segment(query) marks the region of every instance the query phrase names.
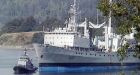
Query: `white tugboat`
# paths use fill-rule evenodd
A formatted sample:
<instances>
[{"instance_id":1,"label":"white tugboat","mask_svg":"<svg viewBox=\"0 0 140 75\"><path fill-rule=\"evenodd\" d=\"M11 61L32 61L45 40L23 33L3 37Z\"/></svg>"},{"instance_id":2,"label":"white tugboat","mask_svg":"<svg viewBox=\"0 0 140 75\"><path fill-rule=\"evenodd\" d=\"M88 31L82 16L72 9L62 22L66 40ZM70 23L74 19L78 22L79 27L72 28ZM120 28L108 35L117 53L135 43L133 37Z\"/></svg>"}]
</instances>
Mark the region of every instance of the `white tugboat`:
<instances>
[{"instance_id":1,"label":"white tugboat","mask_svg":"<svg viewBox=\"0 0 140 75\"><path fill-rule=\"evenodd\" d=\"M97 69L101 71L102 70L109 69L120 69L123 62L123 66L127 67L128 66L136 66L140 65L140 59L136 57L134 57L135 53L134 51L131 51L132 49L136 44L134 37L133 38L134 33L132 33L129 35L125 36L126 41L128 42L131 47L127 50L126 58L122 61L121 62L118 54L117 51L121 46L121 35L118 35L112 32L111 21L111 17L104 23L97 25L99 24L96 25L92 23L87 21L87 19L82 23L78 24L76 20L76 14L77 16L76 9L76 0L74 0L74 6L73 4L70 10L71 17L70 17L67 25L66 28L60 28L53 30L55 31L48 32L44 32L44 44L34 44L34 47L36 51L38 57L39 65L39 71L56 71L60 72L61 70L64 71L80 71L93 70ZM101 27L105 29L104 34L106 35L102 36L95 36L94 40L93 41L90 35L89 28L101 28ZM78 27L83 27L83 32L78 32ZM109 1L112 2L112 0ZM123 43L125 43L124 40ZM110 15L111 16L111 12Z\"/></svg>"},{"instance_id":2,"label":"white tugboat","mask_svg":"<svg viewBox=\"0 0 140 75\"><path fill-rule=\"evenodd\" d=\"M24 54L24 55L19 58L18 61L17 65L16 66L15 65L13 69L15 74L28 73L32 73L36 71L37 70L37 66L36 68L32 63L31 60L26 53L26 48Z\"/></svg>"}]
</instances>

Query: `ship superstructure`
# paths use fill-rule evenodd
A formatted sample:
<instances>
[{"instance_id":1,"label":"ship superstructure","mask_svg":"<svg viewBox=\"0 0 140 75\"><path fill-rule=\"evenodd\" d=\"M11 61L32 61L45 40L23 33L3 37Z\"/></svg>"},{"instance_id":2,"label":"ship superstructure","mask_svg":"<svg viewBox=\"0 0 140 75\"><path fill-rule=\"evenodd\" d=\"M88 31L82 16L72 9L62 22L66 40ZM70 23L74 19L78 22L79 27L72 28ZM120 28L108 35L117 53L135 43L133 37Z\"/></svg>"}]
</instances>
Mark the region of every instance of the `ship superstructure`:
<instances>
[{"instance_id":1,"label":"ship superstructure","mask_svg":"<svg viewBox=\"0 0 140 75\"><path fill-rule=\"evenodd\" d=\"M74 0L74 4L72 5L71 6L70 10L69 12L71 17L68 19L68 23L66 24L66 28L58 28L53 31L54 32L45 32L44 39L44 44L48 44L53 46L62 47L77 47L90 48L89 32L87 28L88 28L86 22L84 25L84 34L83 34L79 32L77 32L77 28L80 27L77 23L76 18L76 13L77 15L76 10L76 0Z\"/></svg>"},{"instance_id":2,"label":"ship superstructure","mask_svg":"<svg viewBox=\"0 0 140 75\"><path fill-rule=\"evenodd\" d=\"M134 57L135 52L129 52L124 60L121 62L119 58L119 56L117 52L118 48L120 48L122 43L125 44L124 40L123 42L121 36L122 35L118 35L112 32L111 21L111 11L110 14L109 20L101 24L94 24L85 18L85 21L82 23L78 24L76 20L77 13L76 6L76 0L74 0L74 4L72 6L71 4L70 14L71 16L67 22L65 28L58 28L51 32L44 32L44 45L36 44L34 44L35 49L39 60L39 66L42 67L43 67L44 70L48 70L49 69L44 69L46 67L66 67L66 68L74 66L74 67L79 66L77 67L90 66L121 66L121 63L123 62L125 66L132 65L138 65L140 64L140 60L138 58ZM95 38L93 40L90 35L89 28L101 28L101 27L105 29L104 34L104 36L95 36ZM136 44L134 38L135 37L129 38L128 39L129 35L128 35L125 37L129 44ZM84 29L83 32L78 32L78 28L81 27ZM132 33L130 36L131 36L134 34ZM110 4L112 1L110 0Z\"/></svg>"}]
</instances>

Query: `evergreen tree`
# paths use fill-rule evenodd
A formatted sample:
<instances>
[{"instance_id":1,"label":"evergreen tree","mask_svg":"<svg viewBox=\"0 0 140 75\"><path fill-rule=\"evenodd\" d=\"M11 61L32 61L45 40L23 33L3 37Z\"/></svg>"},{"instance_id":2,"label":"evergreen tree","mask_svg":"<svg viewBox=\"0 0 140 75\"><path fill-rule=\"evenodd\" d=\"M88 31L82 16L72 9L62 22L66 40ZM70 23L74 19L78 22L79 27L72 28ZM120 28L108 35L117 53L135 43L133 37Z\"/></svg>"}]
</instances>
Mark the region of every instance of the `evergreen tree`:
<instances>
[{"instance_id":1,"label":"evergreen tree","mask_svg":"<svg viewBox=\"0 0 140 75\"><path fill-rule=\"evenodd\" d=\"M63 29L64 25L64 24L65 23L60 20L56 18L53 18L47 17L45 21L42 22L39 28L40 29L42 30L44 25L44 30L47 31L51 31L55 29L56 28L62 27Z\"/></svg>"},{"instance_id":2,"label":"evergreen tree","mask_svg":"<svg viewBox=\"0 0 140 75\"><path fill-rule=\"evenodd\" d=\"M100 10L103 14L103 15L107 17L109 16L109 12L111 11L112 12L111 16L113 19L117 28L117 33L123 35L125 35L131 33L132 31L131 29L132 27L135 28L135 29L137 33L136 32L134 36L139 43L140 39L140 0L111 0L114 1L110 4L109 2L110 0L101 0L98 6L98 10L99 8ZM122 49L119 49L119 51L121 54L120 50L123 51L125 51L126 49L124 50L124 48L120 48ZM139 47L140 49L140 47L136 46L137 48L137 50L140 50ZM124 47L126 48L126 46L121 46ZM136 51L137 52L139 52L140 54L140 51Z\"/></svg>"},{"instance_id":3,"label":"evergreen tree","mask_svg":"<svg viewBox=\"0 0 140 75\"><path fill-rule=\"evenodd\" d=\"M6 33L19 32L24 32L33 31L38 23L36 21L34 18L35 17L29 16L31 17L23 18L17 18L8 22L2 27L1 32Z\"/></svg>"}]
</instances>

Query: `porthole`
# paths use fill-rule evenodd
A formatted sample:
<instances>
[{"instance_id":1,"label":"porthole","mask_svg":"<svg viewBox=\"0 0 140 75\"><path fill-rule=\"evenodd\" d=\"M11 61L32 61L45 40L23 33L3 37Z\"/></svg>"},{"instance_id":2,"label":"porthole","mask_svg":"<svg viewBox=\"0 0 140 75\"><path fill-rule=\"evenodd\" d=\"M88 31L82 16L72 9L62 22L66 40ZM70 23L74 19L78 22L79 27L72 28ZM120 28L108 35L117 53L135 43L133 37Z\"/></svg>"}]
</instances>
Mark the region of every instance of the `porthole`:
<instances>
[{"instance_id":1,"label":"porthole","mask_svg":"<svg viewBox=\"0 0 140 75\"><path fill-rule=\"evenodd\" d=\"M43 55L39 56L42 58L43 58Z\"/></svg>"}]
</instances>

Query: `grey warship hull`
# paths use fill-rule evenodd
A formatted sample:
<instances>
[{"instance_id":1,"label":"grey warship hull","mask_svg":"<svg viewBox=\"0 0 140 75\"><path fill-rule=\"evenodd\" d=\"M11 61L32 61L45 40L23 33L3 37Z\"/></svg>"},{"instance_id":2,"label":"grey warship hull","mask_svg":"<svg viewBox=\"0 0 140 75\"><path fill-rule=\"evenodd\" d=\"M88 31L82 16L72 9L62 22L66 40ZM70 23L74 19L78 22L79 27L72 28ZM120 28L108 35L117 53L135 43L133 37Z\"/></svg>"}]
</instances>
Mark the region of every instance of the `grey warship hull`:
<instances>
[{"instance_id":1,"label":"grey warship hull","mask_svg":"<svg viewBox=\"0 0 140 75\"><path fill-rule=\"evenodd\" d=\"M117 53L118 52L109 52L111 53L107 52L108 53L103 52L91 51L89 50L85 51L79 50L75 50L63 48L52 46L45 46L37 44L34 44L35 49L37 54L39 63L39 67L44 67L42 68L49 67L64 67L62 68L67 67L68 69L68 67L72 68L70 67L77 67L75 68L84 67L100 67L100 66L104 67L111 66L115 66L113 67L119 66L119 69L121 65L122 67L122 65L126 67L127 66L136 66L140 65L140 60L138 58L134 57L134 52L130 52L128 53L126 58L125 58L121 63L120 58ZM117 68L118 70L118 67Z\"/></svg>"}]
</instances>

